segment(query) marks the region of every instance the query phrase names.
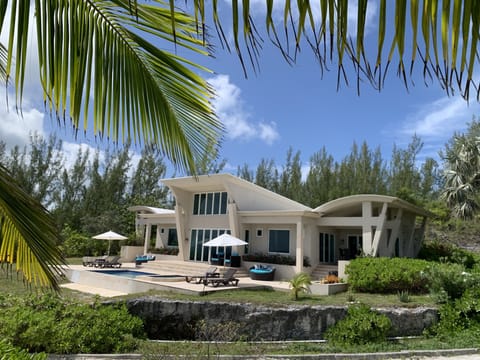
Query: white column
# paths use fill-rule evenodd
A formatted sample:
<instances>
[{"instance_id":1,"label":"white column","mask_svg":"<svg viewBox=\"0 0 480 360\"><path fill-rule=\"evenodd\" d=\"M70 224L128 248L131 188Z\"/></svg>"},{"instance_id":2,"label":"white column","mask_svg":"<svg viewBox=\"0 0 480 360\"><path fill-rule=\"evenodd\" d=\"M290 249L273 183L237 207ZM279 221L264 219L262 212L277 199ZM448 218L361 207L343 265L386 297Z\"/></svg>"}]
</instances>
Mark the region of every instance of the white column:
<instances>
[{"instance_id":1,"label":"white column","mask_svg":"<svg viewBox=\"0 0 480 360\"><path fill-rule=\"evenodd\" d=\"M228 204L228 213L229 225L231 233L232 236L239 237L239 230L237 214L237 208L235 203L234 202Z\"/></svg>"},{"instance_id":2,"label":"white column","mask_svg":"<svg viewBox=\"0 0 480 360\"><path fill-rule=\"evenodd\" d=\"M151 236L151 224L147 224L146 227L144 245L144 254L147 254L148 252L148 248Z\"/></svg>"},{"instance_id":3,"label":"white column","mask_svg":"<svg viewBox=\"0 0 480 360\"><path fill-rule=\"evenodd\" d=\"M363 221L362 228L362 246L364 254L371 254L372 250L372 230L371 226L372 214L372 202L362 202L362 223Z\"/></svg>"},{"instance_id":4,"label":"white column","mask_svg":"<svg viewBox=\"0 0 480 360\"><path fill-rule=\"evenodd\" d=\"M295 269L296 273L304 272L303 271L303 260L304 256L303 241L304 234L302 221L301 220L297 222L296 227L296 264Z\"/></svg>"},{"instance_id":5,"label":"white column","mask_svg":"<svg viewBox=\"0 0 480 360\"><path fill-rule=\"evenodd\" d=\"M387 233L385 225L386 223L388 204L384 202L382 209L382 211L378 219L378 221L375 234L372 245L371 254L372 256L376 256L379 252L380 248L382 249L386 248L386 244L381 241L386 242L387 237L386 233Z\"/></svg>"},{"instance_id":6,"label":"white column","mask_svg":"<svg viewBox=\"0 0 480 360\"><path fill-rule=\"evenodd\" d=\"M179 252L178 256L180 259L187 260L186 257L187 255L185 249L186 245L188 249L188 239L186 238L184 226L184 212L183 207L177 204L175 207L175 214L177 234L179 250Z\"/></svg>"}]
</instances>

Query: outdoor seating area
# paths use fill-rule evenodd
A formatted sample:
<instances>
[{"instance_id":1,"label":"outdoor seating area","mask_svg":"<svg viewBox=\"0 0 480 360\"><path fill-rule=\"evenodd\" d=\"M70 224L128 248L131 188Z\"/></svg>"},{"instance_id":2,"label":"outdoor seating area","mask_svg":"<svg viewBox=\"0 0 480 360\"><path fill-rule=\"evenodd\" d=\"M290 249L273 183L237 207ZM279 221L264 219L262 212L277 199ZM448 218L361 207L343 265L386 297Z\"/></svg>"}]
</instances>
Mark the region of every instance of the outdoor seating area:
<instances>
[{"instance_id":1,"label":"outdoor seating area","mask_svg":"<svg viewBox=\"0 0 480 360\"><path fill-rule=\"evenodd\" d=\"M83 266L89 267L106 268L104 267L116 268L120 268L122 264L119 262L120 258L120 256L113 256L103 255L105 256L95 257L86 256L82 258L82 262Z\"/></svg>"},{"instance_id":2,"label":"outdoor seating area","mask_svg":"<svg viewBox=\"0 0 480 360\"><path fill-rule=\"evenodd\" d=\"M213 267L208 268L205 274L200 275L196 276L186 276L185 279L187 283L193 282L194 283L199 284L210 278L218 278L220 277L220 273L216 271L217 267L211 266Z\"/></svg>"},{"instance_id":3,"label":"outdoor seating area","mask_svg":"<svg viewBox=\"0 0 480 360\"><path fill-rule=\"evenodd\" d=\"M118 261L120 260L120 256L106 256L108 257L104 257L96 259L94 266L96 267L103 268L119 268L123 265Z\"/></svg>"},{"instance_id":4,"label":"outdoor seating area","mask_svg":"<svg viewBox=\"0 0 480 360\"><path fill-rule=\"evenodd\" d=\"M265 266L260 264L256 264L258 265L255 265L249 269L249 275L252 280L268 281L272 281L274 280L275 272L275 268L270 266Z\"/></svg>"},{"instance_id":5,"label":"outdoor seating area","mask_svg":"<svg viewBox=\"0 0 480 360\"><path fill-rule=\"evenodd\" d=\"M149 261L154 261L156 258L156 256L151 254L146 254L144 255L139 255L135 257L135 263L136 265L140 265Z\"/></svg>"},{"instance_id":6,"label":"outdoor seating area","mask_svg":"<svg viewBox=\"0 0 480 360\"><path fill-rule=\"evenodd\" d=\"M228 268L225 272L223 276L206 278L203 280L203 284L206 286L210 285L214 287L219 287L217 286L221 285L228 286L226 285L238 286L239 280L239 279L234 277L234 276L237 271L237 270L233 268Z\"/></svg>"}]
</instances>

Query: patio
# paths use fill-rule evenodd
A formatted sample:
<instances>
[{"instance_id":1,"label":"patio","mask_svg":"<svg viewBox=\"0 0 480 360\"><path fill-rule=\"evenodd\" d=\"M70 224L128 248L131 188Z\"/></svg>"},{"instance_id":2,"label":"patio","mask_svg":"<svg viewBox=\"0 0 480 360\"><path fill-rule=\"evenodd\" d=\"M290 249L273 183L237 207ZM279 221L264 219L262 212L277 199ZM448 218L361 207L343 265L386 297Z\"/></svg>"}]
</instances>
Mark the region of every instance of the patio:
<instances>
[{"instance_id":1,"label":"patio","mask_svg":"<svg viewBox=\"0 0 480 360\"><path fill-rule=\"evenodd\" d=\"M115 275L96 272L90 268L79 265L71 265L65 269L65 274L70 283L62 284L61 287L92 294L96 294L102 297L112 297L145 292L152 290L169 291L201 296L211 292L241 289L259 289L266 288L283 291L289 291L289 283L285 281L259 281L250 279L247 275L241 272L237 276L240 280L238 286L224 286L212 287L185 281L185 277L204 273L210 265L201 263L187 263L178 261L158 260L147 265L137 266L133 263L123 263L120 271L125 270L140 271L155 274L150 276L146 275L139 276L133 279ZM216 271L224 272L225 268L220 267ZM169 278L173 275L182 275L177 278ZM169 276L164 278L160 276Z\"/></svg>"}]
</instances>

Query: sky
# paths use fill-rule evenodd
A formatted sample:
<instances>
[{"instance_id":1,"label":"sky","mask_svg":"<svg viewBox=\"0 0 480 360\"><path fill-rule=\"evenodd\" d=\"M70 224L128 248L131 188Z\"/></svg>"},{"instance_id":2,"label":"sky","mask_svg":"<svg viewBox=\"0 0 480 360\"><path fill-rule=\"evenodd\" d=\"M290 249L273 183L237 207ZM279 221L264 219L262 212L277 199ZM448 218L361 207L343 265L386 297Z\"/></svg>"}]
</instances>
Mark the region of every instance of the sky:
<instances>
[{"instance_id":1,"label":"sky","mask_svg":"<svg viewBox=\"0 0 480 360\"><path fill-rule=\"evenodd\" d=\"M295 151L300 151L303 169L307 171L310 156L324 147L338 162L350 153L354 142L359 145L365 141L372 150L380 147L384 159L389 159L394 144L404 149L415 133L425 143L418 160L433 156L439 161L438 153L455 132L462 132L473 117L480 115L480 104L474 99L468 103L459 96L448 97L436 81L428 81L427 87L421 74L421 65L417 64L417 75L408 84L408 91L396 72L396 62L392 66L383 89L380 93L366 83L361 85L360 96L357 92L355 72L349 72L349 84L341 83L337 92L337 66L334 62L329 65L330 71L322 72L311 51L305 47L294 65L289 65L281 56L278 50L265 39L259 60L259 70L256 74L249 66L247 79L235 54L229 54L218 46L214 59L202 59L202 64L213 70L214 74L203 74L216 89L217 95L214 104L218 115L226 130L219 155L220 159L228 160L224 171L236 174L238 167L247 164L253 171L262 159L273 159L280 168L285 162L287 152L290 147ZM9 94L7 106L4 87L0 91L0 137L9 147L27 145L30 131L37 131L44 135L54 132L64 141L64 149L66 158L73 158L79 146L88 147L106 146L91 136L73 138L69 127L59 126L43 108L42 95L34 71L27 75L27 84L22 109L22 117L16 113L14 95ZM376 35L374 27L377 9L375 2L369 3L369 14L365 42L368 48L376 47ZM259 1L252 1L252 13L260 19L257 23L262 24L263 9ZM227 15L229 7L222 3L222 11ZM34 68L36 60L33 55L29 67ZM35 41L31 39L31 46L35 48ZM230 30L227 25L227 37Z\"/></svg>"}]
</instances>

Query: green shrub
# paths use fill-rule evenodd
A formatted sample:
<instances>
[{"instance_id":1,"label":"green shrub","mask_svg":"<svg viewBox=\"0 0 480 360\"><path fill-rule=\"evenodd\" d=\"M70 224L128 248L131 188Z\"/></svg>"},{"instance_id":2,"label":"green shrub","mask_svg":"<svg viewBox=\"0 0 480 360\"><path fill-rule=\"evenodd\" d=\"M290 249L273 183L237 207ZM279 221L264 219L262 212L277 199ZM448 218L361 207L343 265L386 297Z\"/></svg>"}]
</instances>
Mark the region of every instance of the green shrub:
<instances>
[{"instance_id":1,"label":"green shrub","mask_svg":"<svg viewBox=\"0 0 480 360\"><path fill-rule=\"evenodd\" d=\"M144 338L143 324L140 319L129 314L125 305L104 305L96 304L92 305L69 302L52 295L33 296L23 299L17 298L15 302L8 298L9 307L3 306L8 302L4 299L0 308L0 337L4 338L11 342L14 346L36 352L42 352L62 354L77 353L120 353L135 350L137 344L136 339Z\"/></svg>"},{"instance_id":2,"label":"green shrub","mask_svg":"<svg viewBox=\"0 0 480 360\"><path fill-rule=\"evenodd\" d=\"M377 258L365 257L352 260L346 269L349 284L352 290L359 292L376 293L389 293L394 294L403 291L407 291L412 294L419 293L427 293L426 280L421 273L427 268L429 263L423 260L404 258Z\"/></svg>"},{"instance_id":3,"label":"green shrub","mask_svg":"<svg viewBox=\"0 0 480 360\"><path fill-rule=\"evenodd\" d=\"M437 241L430 241L424 243L419 253L418 258L428 260L426 261L445 262L459 264L464 266L468 269L473 268L477 260L473 252L458 247L454 245L443 242Z\"/></svg>"},{"instance_id":4,"label":"green shrub","mask_svg":"<svg viewBox=\"0 0 480 360\"><path fill-rule=\"evenodd\" d=\"M0 359L19 360L47 360L47 354L43 353L35 354L30 354L27 350L19 349L13 346L5 339L0 339Z\"/></svg>"},{"instance_id":5,"label":"green shrub","mask_svg":"<svg viewBox=\"0 0 480 360\"><path fill-rule=\"evenodd\" d=\"M459 264L445 263L440 263L436 264L433 264L426 269L424 273L424 276L427 281L429 290L431 295L437 303L443 303L460 298L467 289L473 286L480 284L480 274L467 272L465 271L465 267Z\"/></svg>"},{"instance_id":6,"label":"green shrub","mask_svg":"<svg viewBox=\"0 0 480 360\"><path fill-rule=\"evenodd\" d=\"M258 253L253 254L246 254L242 256L243 261L256 262L273 264L286 265L296 265L296 258L292 256L286 255L268 254ZM304 257L303 262L303 267L311 267L310 261L308 257Z\"/></svg>"},{"instance_id":7,"label":"green shrub","mask_svg":"<svg viewBox=\"0 0 480 360\"><path fill-rule=\"evenodd\" d=\"M439 310L440 320L433 328L428 330L429 333L440 337L451 337L461 332L462 333L466 330L480 332L480 289L476 288L470 288L465 291L462 296L454 301L451 301L441 306Z\"/></svg>"},{"instance_id":8,"label":"green shrub","mask_svg":"<svg viewBox=\"0 0 480 360\"><path fill-rule=\"evenodd\" d=\"M349 307L346 317L338 322L327 330L325 334L325 339L334 345L338 346L351 345L360 345L375 342L382 342L386 340L387 335L391 328L391 322L388 317L371 310L368 306L362 304Z\"/></svg>"}]
</instances>

